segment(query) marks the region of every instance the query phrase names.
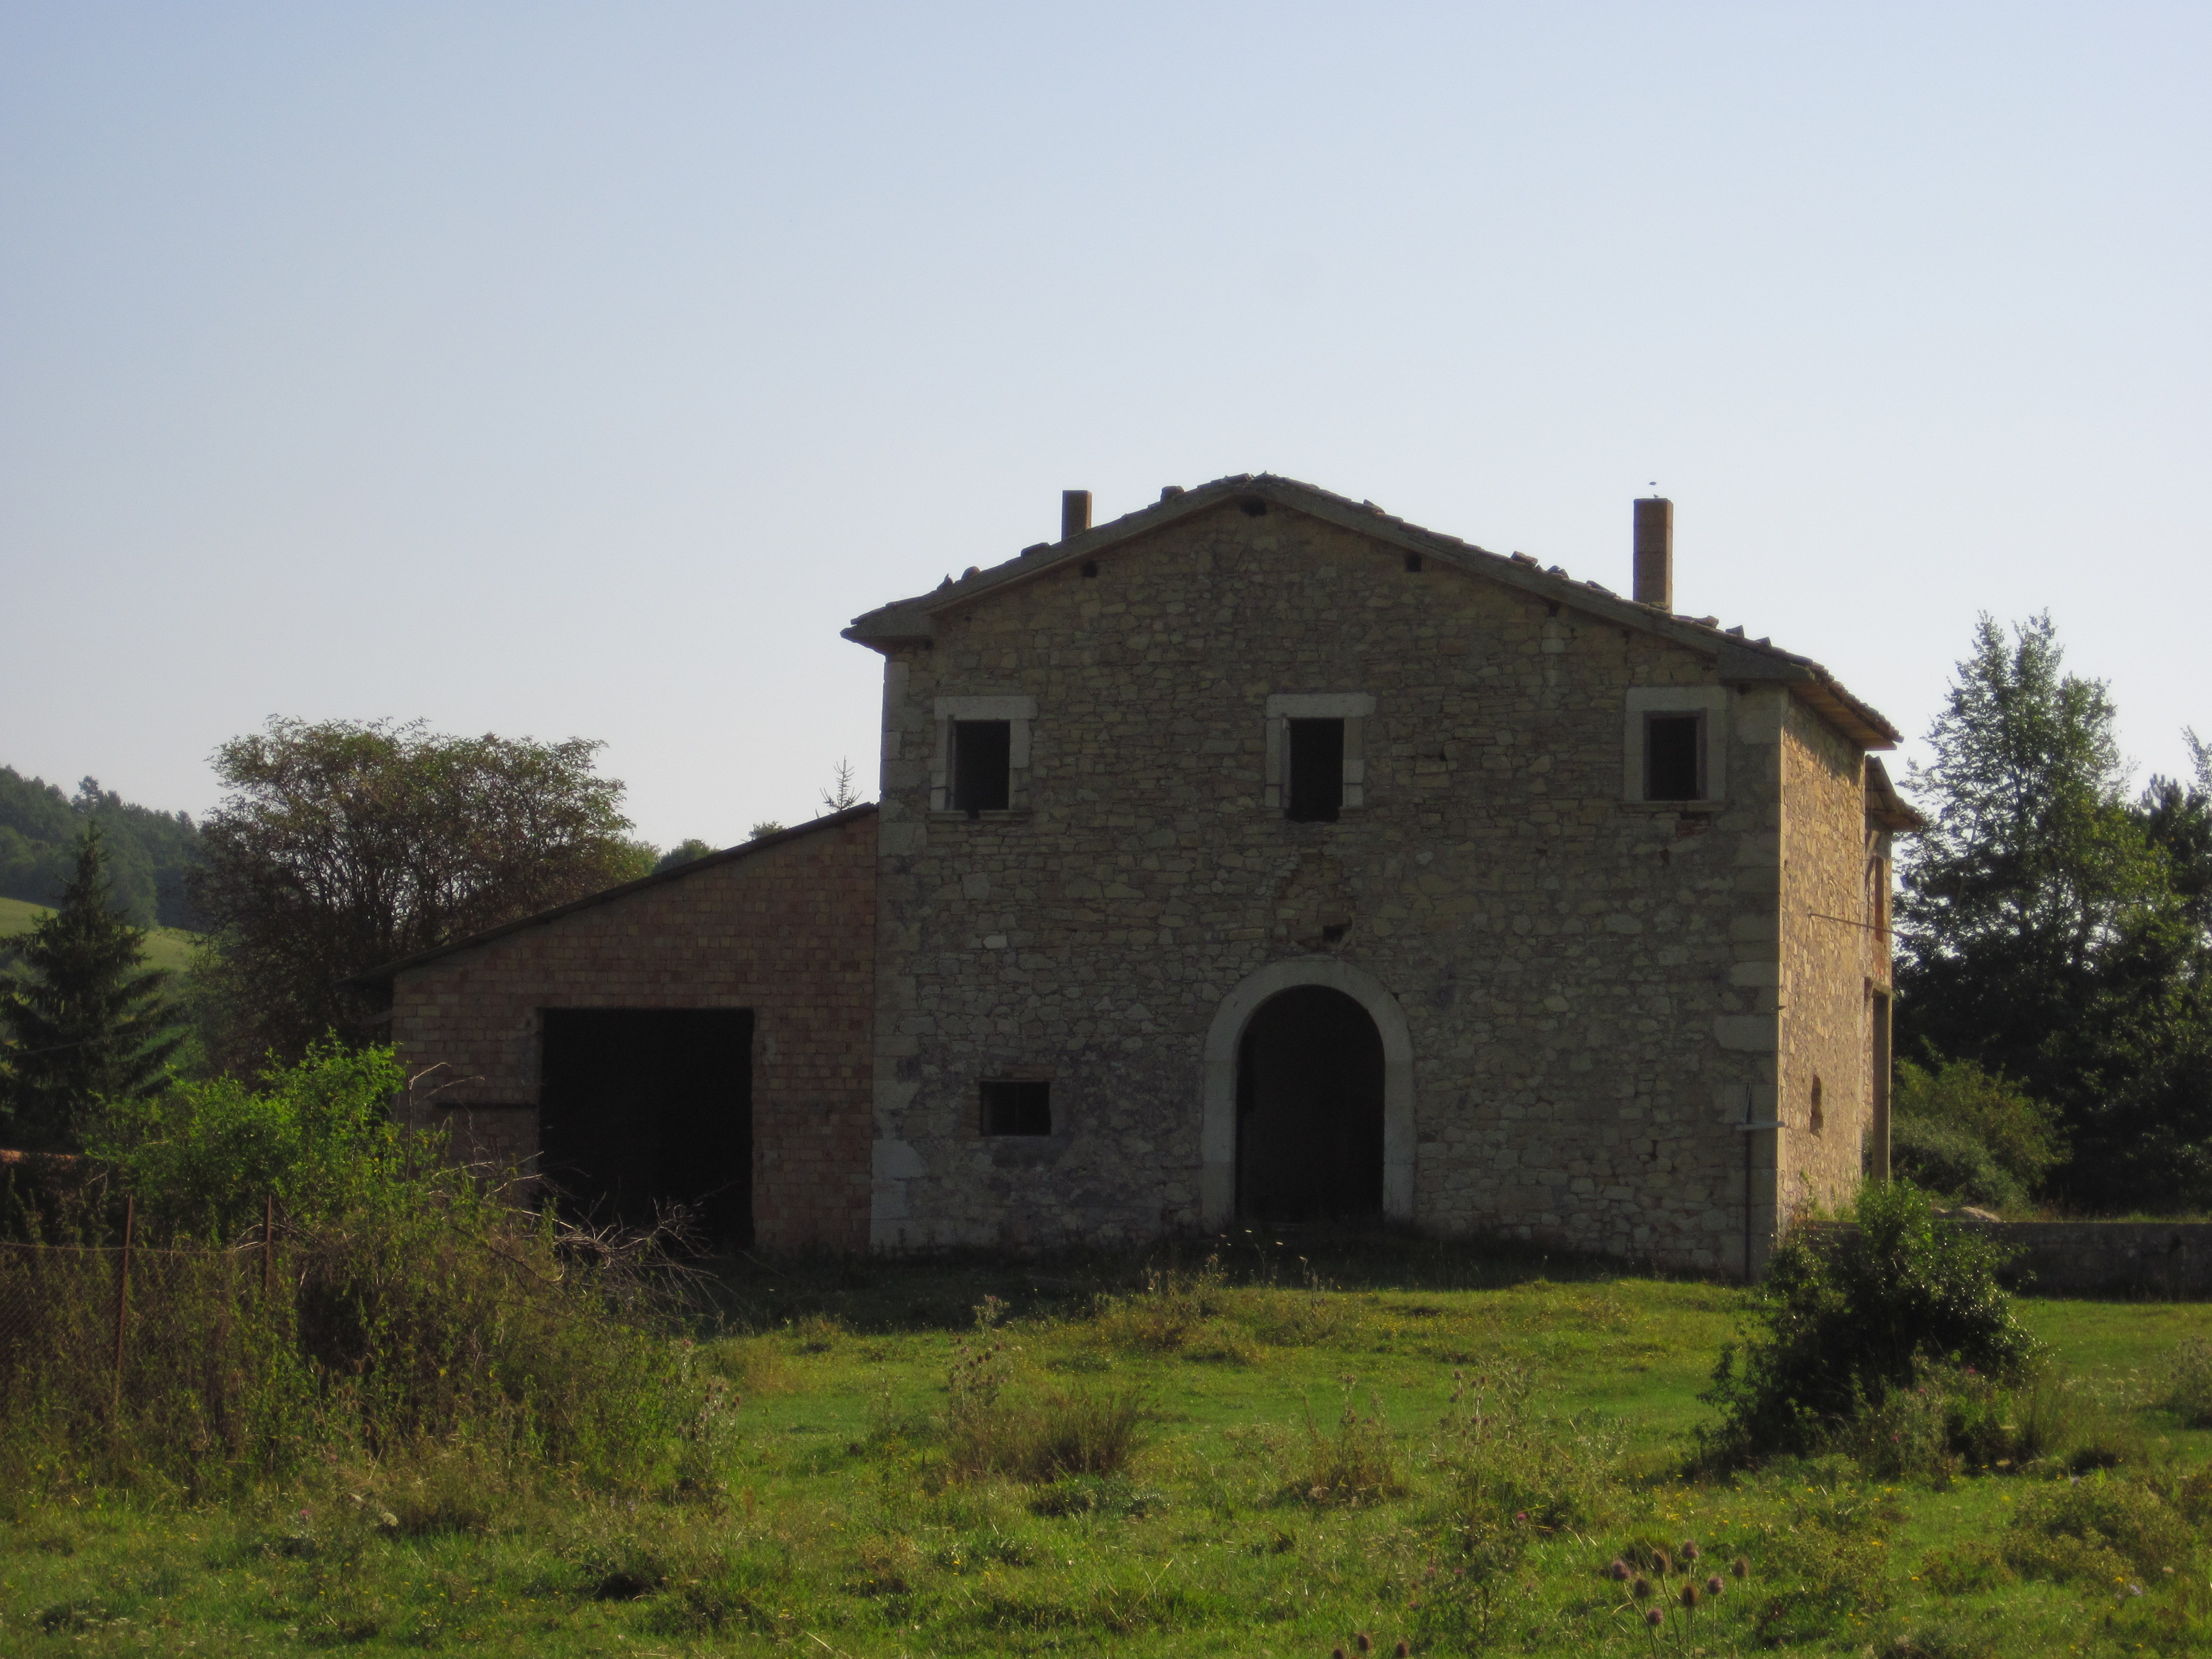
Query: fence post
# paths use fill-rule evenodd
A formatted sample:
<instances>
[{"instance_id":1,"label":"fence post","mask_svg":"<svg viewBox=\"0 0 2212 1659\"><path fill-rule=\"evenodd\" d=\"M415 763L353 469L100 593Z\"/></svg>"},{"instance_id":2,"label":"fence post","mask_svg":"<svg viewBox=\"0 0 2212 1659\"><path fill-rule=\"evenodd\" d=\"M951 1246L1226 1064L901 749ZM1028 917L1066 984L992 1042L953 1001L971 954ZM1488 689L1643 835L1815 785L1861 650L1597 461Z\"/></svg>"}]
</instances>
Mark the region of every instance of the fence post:
<instances>
[{"instance_id":1,"label":"fence post","mask_svg":"<svg viewBox=\"0 0 2212 1659\"><path fill-rule=\"evenodd\" d=\"M128 1291L135 1231L135 1194L126 1198L125 1222L116 1292L113 1375L114 1407L119 1416L122 1402Z\"/></svg>"},{"instance_id":2,"label":"fence post","mask_svg":"<svg viewBox=\"0 0 2212 1659\"><path fill-rule=\"evenodd\" d=\"M273 1226L274 1200L273 1192L264 1196L264 1218L263 1248L263 1288L265 1300L273 1294Z\"/></svg>"}]
</instances>

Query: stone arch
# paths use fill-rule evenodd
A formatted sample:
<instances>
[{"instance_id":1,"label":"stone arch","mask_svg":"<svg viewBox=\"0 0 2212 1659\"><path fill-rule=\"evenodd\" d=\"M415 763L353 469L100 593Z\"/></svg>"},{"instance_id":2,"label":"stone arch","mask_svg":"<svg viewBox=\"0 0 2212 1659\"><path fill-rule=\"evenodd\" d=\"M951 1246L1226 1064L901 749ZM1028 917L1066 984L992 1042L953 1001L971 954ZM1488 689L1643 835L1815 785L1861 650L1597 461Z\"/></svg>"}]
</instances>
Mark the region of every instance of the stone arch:
<instances>
[{"instance_id":1,"label":"stone arch","mask_svg":"<svg viewBox=\"0 0 2212 1659\"><path fill-rule=\"evenodd\" d=\"M1414 1219L1414 1113L1412 1047L1409 1027L1398 1000L1371 974L1334 956L1310 955L1272 963L1245 977L1222 1000L1210 1026L1205 1045L1201 1142L1201 1207L1203 1221L1210 1227L1225 1226L1236 1215L1237 1073L1241 1041L1253 1016L1266 1001L1284 990L1317 985L1340 992L1358 1003L1371 1018L1382 1040L1384 1060L1383 1162L1383 1215L1396 1221Z\"/></svg>"}]
</instances>

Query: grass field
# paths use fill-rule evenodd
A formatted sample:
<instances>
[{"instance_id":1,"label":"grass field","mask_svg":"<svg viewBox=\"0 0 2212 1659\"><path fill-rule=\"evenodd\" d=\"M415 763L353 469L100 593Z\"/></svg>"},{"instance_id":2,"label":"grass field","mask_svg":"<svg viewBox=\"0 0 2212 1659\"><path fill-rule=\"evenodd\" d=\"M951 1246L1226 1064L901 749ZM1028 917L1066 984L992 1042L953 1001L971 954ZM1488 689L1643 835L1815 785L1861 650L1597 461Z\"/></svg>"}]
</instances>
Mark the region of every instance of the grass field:
<instances>
[{"instance_id":1,"label":"grass field","mask_svg":"<svg viewBox=\"0 0 2212 1659\"><path fill-rule=\"evenodd\" d=\"M746 1268L722 1293L735 1334L699 1340L691 1364L721 1385L684 1461L637 1492L585 1492L462 1445L396 1467L333 1465L304 1485L239 1508L0 1496L0 1651L9 1655L451 1650L514 1655L1061 1653L1356 1656L1361 1632L1382 1652L1576 1655L1786 1651L1917 1656L2203 1651L2212 1601L2200 1540L2185 1528L2115 1583L2020 1577L2000 1558L2030 1516L2205 1466L2212 1441L2152 1403L2178 1345L2212 1333L2212 1306L2027 1302L2025 1317L2050 1346L2088 1473L2049 1468L1911 1484L1867 1482L1839 1458L1712 1482L1680 1478L1685 1437L1708 1413L1696 1398L1744 1308L1734 1289L1431 1253L1314 1280L1294 1258L1219 1276L1192 1266L1145 1286L1130 1262L781 1264ZM1604 1569L1615 1555L1692 1538L1715 1570L1741 1553L1749 1570L1693 1615L1675 1606L1656 1631ZM1087 1426L1079 1456L1109 1472L1040 1480L988 1472L1019 1423L1073 1414ZM1482 1435L1521 1449L1530 1516L1486 1529L1468 1495Z\"/></svg>"},{"instance_id":2,"label":"grass field","mask_svg":"<svg viewBox=\"0 0 2212 1659\"><path fill-rule=\"evenodd\" d=\"M197 936L178 929L155 928L148 931L144 950L146 963L151 967L179 970L190 967L198 946ZM0 941L29 932L40 920L52 913L50 908L18 899L0 897Z\"/></svg>"}]
</instances>

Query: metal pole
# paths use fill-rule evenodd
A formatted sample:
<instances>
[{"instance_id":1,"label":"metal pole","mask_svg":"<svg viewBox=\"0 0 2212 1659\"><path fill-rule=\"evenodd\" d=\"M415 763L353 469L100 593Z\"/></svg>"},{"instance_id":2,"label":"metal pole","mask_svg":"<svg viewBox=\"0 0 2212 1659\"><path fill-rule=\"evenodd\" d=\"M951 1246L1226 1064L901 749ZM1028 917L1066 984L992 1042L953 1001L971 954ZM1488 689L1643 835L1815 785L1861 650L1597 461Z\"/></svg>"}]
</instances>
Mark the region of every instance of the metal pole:
<instances>
[{"instance_id":1,"label":"metal pole","mask_svg":"<svg viewBox=\"0 0 2212 1659\"><path fill-rule=\"evenodd\" d=\"M135 1232L135 1196L127 1197L125 1220L116 1295L113 1375L114 1407L118 1414L121 1409L127 1313L127 1297Z\"/></svg>"}]
</instances>

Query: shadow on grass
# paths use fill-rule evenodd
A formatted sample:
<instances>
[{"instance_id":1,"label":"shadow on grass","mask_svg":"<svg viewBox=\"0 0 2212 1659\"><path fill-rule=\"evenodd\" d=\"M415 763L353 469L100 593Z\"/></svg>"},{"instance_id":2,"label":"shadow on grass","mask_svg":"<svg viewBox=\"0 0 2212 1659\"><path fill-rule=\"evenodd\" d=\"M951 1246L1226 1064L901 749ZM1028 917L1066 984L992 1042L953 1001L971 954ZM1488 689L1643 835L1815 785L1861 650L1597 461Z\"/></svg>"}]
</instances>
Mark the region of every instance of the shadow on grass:
<instances>
[{"instance_id":1,"label":"shadow on grass","mask_svg":"<svg viewBox=\"0 0 2212 1659\"><path fill-rule=\"evenodd\" d=\"M870 1333L969 1328L978 1304L993 1297L1012 1318L1065 1317L1087 1310L1097 1296L1141 1292L1151 1273L1217 1264L1224 1284L1361 1291L1492 1290L1534 1282L1596 1283L1628 1275L1698 1281L1700 1275L1666 1273L1643 1265L1498 1237L1437 1239L1395 1228L1310 1225L1235 1231L1217 1236L1157 1241L1140 1247L1027 1252L969 1248L895 1256L744 1252L700 1261L708 1320L738 1332L772 1329L815 1315L833 1318L848 1330Z\"/></svg>"}]
</instances>

